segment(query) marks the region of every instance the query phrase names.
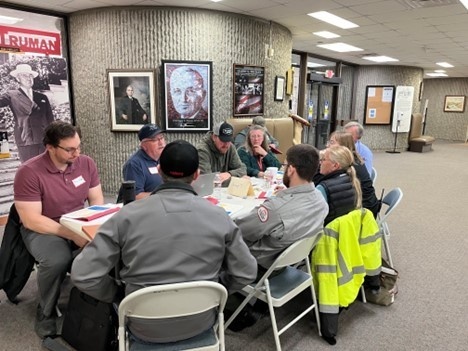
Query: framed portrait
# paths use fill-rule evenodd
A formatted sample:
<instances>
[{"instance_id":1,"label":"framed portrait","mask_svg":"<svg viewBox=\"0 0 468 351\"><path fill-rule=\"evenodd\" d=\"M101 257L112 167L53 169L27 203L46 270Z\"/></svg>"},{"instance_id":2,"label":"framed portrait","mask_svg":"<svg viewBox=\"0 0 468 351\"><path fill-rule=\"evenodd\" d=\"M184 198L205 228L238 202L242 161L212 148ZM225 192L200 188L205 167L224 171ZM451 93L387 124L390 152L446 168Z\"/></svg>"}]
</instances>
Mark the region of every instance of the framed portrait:
<instances>
[{"instance_id":1,"label":"framed portrait","mask_svg":"<svg viewBox=\"0 0 468 351\"><path fill-rule=\"evenodd\" d=\"M264 87L265 71L264 67L243 65L234 64L233 92L234 98L233 109L234 111L233 116L242 116L263 115L264 111Z\"/></svg>"},{"instance_id":2,"label":"framed portrait","mask_svg":"<svg viewBox=\"0 0 468 351\"><path fill-rule=\"evenodd\" d=\"M370 85L366 87L365 109L364 124L369 125L388 125L392 122L394 102L395 98L395 86L390 86Z\"/></svg>"},{"instance_id":3,"label":"framed portrait","mask_svg":"<svg viewBox=\"0 0 468 351\"><path fill-rule=\"evenodd\" d=\"M445 95L444 108L444 112L458 112L463 113L465 108L465 98L467 98L463 95L456 95L458 96L452 95L447 95L446 97Z\"/></svg>"},{"instance_id":4,"label":"framed portrait","mask_svg":"<svg viewBox=\"0 0 468 351\"><path fill-rule=\"evenodd\" d=\"M137 131L145 124L152 123L156 123L156 105L154 79L154 70L107 70L109 88L111 119L111 131Z\"/></svg>"},{"instance_id":5,"label":"framed portrait","mask_svg":"<svg viewBox=\"0 0 468 351\"><path fill-rule=\"evenodd\" d=\"M211 130L212 118L212 62L192 61L162 61L162 81L163 92L165 129L169 132L177 132L186 131L201 132Z\"/></svg>"},{"instance_id":6,"label":"framed portrait","mask_svg":"<svg viewBox=\"0 0 468 351\"><path fill-rule=\"evenodd\" d=\"M282 101L284 100L285 88L285 77L281 76L276 76L275 81L275 95L274 100L277 101Z\"/></svg>"}]
</instances>

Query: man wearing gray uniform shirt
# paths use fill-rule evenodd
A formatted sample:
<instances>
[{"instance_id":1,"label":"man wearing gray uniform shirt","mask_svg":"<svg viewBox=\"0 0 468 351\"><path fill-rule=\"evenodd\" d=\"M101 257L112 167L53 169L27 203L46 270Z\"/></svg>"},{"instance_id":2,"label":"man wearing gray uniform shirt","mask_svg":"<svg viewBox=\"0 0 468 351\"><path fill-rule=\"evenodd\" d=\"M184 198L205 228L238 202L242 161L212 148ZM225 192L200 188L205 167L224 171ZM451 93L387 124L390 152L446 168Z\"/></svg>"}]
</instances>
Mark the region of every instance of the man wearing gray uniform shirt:
<instances>
[{"instance_id":1,"label":"man wearing gray uniform shirt","mask_svg":"<svg viewBox=\"0 0 468 351\"><path fill-rule=\"evenodd\" d=\"M243 237L256 259L259 266L259 275L265 272L283 250L298 240L318 234L323 227L324 220L328 213L328 207L322 196L311 182L313 177L317 170L319 162L319 153L312 145L300 144L290 148L286 154L287 163L284 171L283 182L287 189L279 191L275 197L271 197L258 207L254 209L247 215L236 220L236 224L241 228Z\"/></svg>"},{"instance_id":2,"label":"man wearing gray uniform shirt","mask_svg":"<svg viewBox=\"0 0 468 351\"><path fill-rule=\"evenodd\" d=\"M121 258L120 276L126 286L125 295L144 287L153 285L202 280L218 281L227 287L230 292L241 288L254 280L257 272L256 262L242 239L240 230L229 217L224 209L213 205L205 199L197 196L190 184L199 176L199 162L197 148L184 141L175 141L165 147L160 158L158 168L164 183L155 190L151 196L134 202L125 206L115 215L103 224L93 240L74 261L72 269L72 280L79 289L97 299L107 302L113 301L117 291L116 283L108 274ZM186 339L199 334L212 326L215 319L215 311L211 310L199 315L184 317L180 319L147 322L133 321L128 325L133 336L143 341L163 343Z\"/></svg>"}]
</instances>

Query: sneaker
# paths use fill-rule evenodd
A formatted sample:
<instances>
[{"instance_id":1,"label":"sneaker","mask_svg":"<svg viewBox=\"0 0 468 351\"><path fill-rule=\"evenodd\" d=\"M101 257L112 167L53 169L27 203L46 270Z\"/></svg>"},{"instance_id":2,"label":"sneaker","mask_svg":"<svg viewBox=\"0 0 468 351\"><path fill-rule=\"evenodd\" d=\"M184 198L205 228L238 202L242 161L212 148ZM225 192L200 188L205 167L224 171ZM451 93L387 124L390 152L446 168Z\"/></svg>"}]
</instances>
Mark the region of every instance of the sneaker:
<instances>
[{"instance_id":1,"label":"sneaker","mask_svg":"<svg viewBox=\"0 0 468 351\"><path fill-rule=\"evenodd\" d=\"M40 338L43 339L49 336L51 337L56 336L57 332L56 325L56 319L55 315L49 316L50 317L45 316L42 312L42 308L38 305L36 313L35 327L35 331Z\"/></svg>"}]
</instances>

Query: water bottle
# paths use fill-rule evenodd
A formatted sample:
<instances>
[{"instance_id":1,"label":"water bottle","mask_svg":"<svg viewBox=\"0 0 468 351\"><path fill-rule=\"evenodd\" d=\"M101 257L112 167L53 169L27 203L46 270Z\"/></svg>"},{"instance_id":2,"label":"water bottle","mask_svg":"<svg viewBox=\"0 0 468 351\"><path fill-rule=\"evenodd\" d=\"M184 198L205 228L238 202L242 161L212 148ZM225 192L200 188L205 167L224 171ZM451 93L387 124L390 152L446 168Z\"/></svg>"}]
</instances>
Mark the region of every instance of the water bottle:
<instances>
[{"instance_id":1,"label":"water bottle","mask_svg":"<svg viewBox=\"0 0 468 351\"><path fill-rule=\"evenodd\" d=\"M214 178L214 187L213 196L218 199L221 199L222 192L221 187L222 187L222 183L221 176L219 172L216 172Z\"/></svg>"},{"instance_id":2,"label":"water bottle","mask_svg":"<svg viewBox=\"0 0 468 351\"><path fill-rule=\"evenodd\" d=\"M131 180L127 180L129 181L123 181L122 184L122 195L123 205L125 205L135 200L135 181Z\"/></svg>"}]
</instances>

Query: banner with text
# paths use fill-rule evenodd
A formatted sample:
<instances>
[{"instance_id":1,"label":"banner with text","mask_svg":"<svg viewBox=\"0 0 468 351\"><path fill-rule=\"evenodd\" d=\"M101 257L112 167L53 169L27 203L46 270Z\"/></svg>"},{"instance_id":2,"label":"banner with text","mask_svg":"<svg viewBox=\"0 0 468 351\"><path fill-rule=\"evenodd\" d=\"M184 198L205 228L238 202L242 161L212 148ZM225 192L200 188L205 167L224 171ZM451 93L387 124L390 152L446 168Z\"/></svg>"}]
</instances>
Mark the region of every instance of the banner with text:
<instances>
[{"instance_id":1,"label":"banner with text","mask_svg":"<svg viewBox=\"0 0 468 351\"><path fill-rule=\"evenodd\" d=\"M48 55L56 55L61 56L61 46L60 33L47 32L4 26L0 26L0 47L9 50L18 50L25 53L38 53Z\"/></svg>"}]
</instances>

